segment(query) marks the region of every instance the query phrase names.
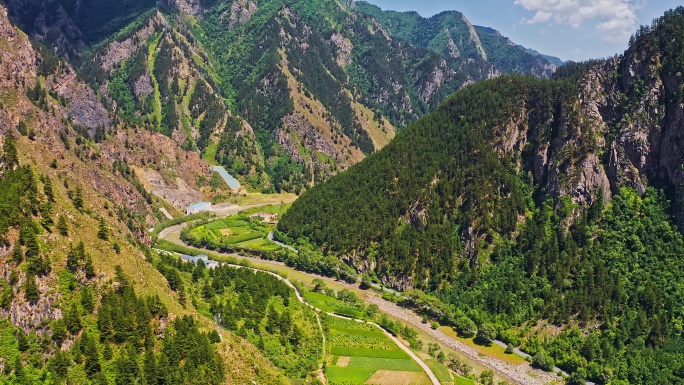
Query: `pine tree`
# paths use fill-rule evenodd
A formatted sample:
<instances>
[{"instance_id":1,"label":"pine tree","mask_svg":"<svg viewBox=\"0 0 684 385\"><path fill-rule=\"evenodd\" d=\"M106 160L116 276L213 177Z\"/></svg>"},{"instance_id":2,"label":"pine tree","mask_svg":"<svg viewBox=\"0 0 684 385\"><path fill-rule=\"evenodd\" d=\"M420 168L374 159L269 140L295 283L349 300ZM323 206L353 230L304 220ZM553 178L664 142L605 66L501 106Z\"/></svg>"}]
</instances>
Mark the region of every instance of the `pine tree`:
<instances>
[{"instance_id":1,"label":"pine tree","mask_svg":"<svg viewBox=\"0 0 684 385\"><path fill-rule=\"evenodd\" d=\"M81 321L80 313L78 308L76 302L72 302L71 306L64 316L65 325L68 331L73 335L77 334L80 331L82 326Z\"/></svg>"},{"instance_id":2,"label":"pine tree","mask_svg":"<svg viewBox=\"0 0 684 385\"><path fill-rule=\"evenodd\" d=\"M158 380L157 363L152 349L147 349L145 353L143 365L143 385L156 385Z\"/></svg>"},{"instance_id":3,"label":"pine tree","mask_svg":"<svg viewBox=\"0 0 684 385\"><path fill-rule=\"evenodd\" d=\"M111 360L113 356L113 352L110 343L105 341L103 351L103 358L107 361Z\"/></svg>"},{"instance_id":4,"label":"pine tree","mask_svg":"<svg viewBox=\"0 0 684 385\"><path fill-rule=\"evenodd\" d=\"M54 223L52 216L52 204L49 202L45 202L40 205L41 220L40 221L41 226L47 230L47 231L52 232L51 227Z\"/></svg>"},{"instance_id":5,"label":"pine tree","mask_svg":"<svg viewBox=\"0 0 684 385\"><path fill-rule=\"evenodd\" d=\"M49 202L55 202L53 189L52 186L51 179L45 175L44 179L44 183L43 190L46 197Z\"/></svg>"},{"instance_id":6,"label":"pine tree","mask_svg":"<svg viewBox=\"0 0 684 385\"><path fill-rule=\"evenodd\" d=\"M81 302L82 307L89 313L93 313L95 305L92 292L90 288L86 287L83 287L80 292Z\"/></svg>"},{"instance_id":7,"label":"pine tree","mask_svg":"<svg viewBox=\"0 0 684 385\"><path fill-rule=\"evenodd\" d=\"M96 343L93 338L88 335L90 333L84 332L81 340L81 347L85 360L84 368L89 377L92 377L99 372L100 372L101 368L99 356Z\"/></svg>"},{"instance_id":8,"label":"pine tree","mask_svg":"<svg viewBox=\"0 0 684 385\"><path fill-rule=\"evenodd\" d=\"M24 253L22 248L20 244L16 243L12 253L12 261L17 265L21 264L23 261L24 257Z\"/></svg>"},{"instance_id":9,"label":"pine tree","mask_svg":"<svg viewBox=\"0 0 684 385\"><path fill-rule=\"evenodd\" d=\"M79 211L83 209L84 203L83 198L82 191L81 187L77 187L74 193L72 198L74 207Z\"/></svg>"},{"instance_id":10,"label":"pine tree","mask_svg":"<svg viewBox=\"0 0 684 385\"><path fill-rule=\"evenodd\" d=\"M102 239L103 240L107 240L108 238L108 229L105 221L104 218L100 217L99 221L98 232L98 238Z\"/></svg>"},{"instance_id":11,"label":"pine tree","mask_svg":"<svg viewBox=\"0 0 684 385\"><path fill-rule=\"evenodd\" d=\"M73 247L73 245L70 245L70 249L68 253L67 252L66 263L66 268L72 272L76 272L79 267L80 267L81 263L80 257L77 252Z\"/></svg>"},{"instance_id":12,"label":"pine tree","mask_svg":"<svg viewBox=\"0 0 684 385\"><path fill-rule=\"evenodd\" d=\"M67 330L65 324L64 319L58 319L49 324L52 331L52 339L56 344L59 349L67 336Z\"/></svg>"},{"instance_id":13,"label":"pine tree","mask_svg":"<svg viewBox=\"0 0 684 385\"><path fill-rule=\"evenodd\" d=\"M68 371L70 365L70 361L66 353L62 352L61 349L56 349L55 353L48 364L49 371L59 378L64 378Z\"/></svg>"},{"instance_id":14,"label":"pine tree","mask_svg":"<svg viewBox=\"0 0 684 385\"><path fill-rule=\"evenodd\" d=\"M30 346L29 342L24 333L21 329L19 329L16 337L18 345L18 348L20 352L26 352Z\"/></svg>"},{"instance_id":15,"label":"pine tree","mask_svg":"<svg viewBox=\"0 0 684 385\"><path fill-rule=\"evenodd\" d=\"M63 236L68 236L68 227L64 216L60 215L57 222L57 229L60 235Z\"/></svg>"},{"instance_id":16,"label":"pine tree","mask_svg":"<svg viewBox=\"0 0 684 385\"><path fill-rule=\"evenodd\" d=\"M94 266L92 260L91 256L88 254L85 255L84 268L84 272L87 279L92 279L96 274Z\"/></svg>"},{"instance_id":17,"label":"pine tree","mask_svg":"<svg viewBox=\"0 0 684 385\"><path fill-rule=\"evenodd\" d=\"M3 155L2 159L6 165L9 169L13 169L14 167L19 165L18 156L16 146L16 140L13 135L9 130L5 137L3 145Z\"/></svg>"},{"instance_id":18,"label":"pine tree","mask_svg":"<svg viewBox=\"0 0 684 385\"><path fill-rule=\"evenodd\" d=\"M28 273L24 285L24 290L25 298L31 303L36 303L40 297L40 292L36 284L35 279L35 275Z\"/></svg>"}]
</instances>

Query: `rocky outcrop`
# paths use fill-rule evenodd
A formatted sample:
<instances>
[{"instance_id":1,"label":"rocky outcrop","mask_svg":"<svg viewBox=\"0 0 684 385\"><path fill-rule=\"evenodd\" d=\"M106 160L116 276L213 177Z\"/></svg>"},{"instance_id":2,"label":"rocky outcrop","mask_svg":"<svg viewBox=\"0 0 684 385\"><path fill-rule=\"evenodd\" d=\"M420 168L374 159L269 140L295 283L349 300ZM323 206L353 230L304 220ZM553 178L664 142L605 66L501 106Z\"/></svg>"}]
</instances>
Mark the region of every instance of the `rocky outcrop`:
<instances>
[{"instance_id":1,"label":"rocky outcrop","mask_svg":"<svg viewBox=\"0 0 684 385\"><path fill-rule=\"evenodd\" d=\"M25 88L35 85L36 63L36 55L26 35L12 26L8 18L8 14L6 8L0 6L0 87L20 87Z\"/></svg>"},{"instance_id":2,"label":"rocky outcrop","mask_svg":"<svg viewBox=\"0 0 684 385\"><path fill-rule=\"evenodd\" d=\"M331 46L335 49L336 55L336 62L340 67L344 67L352 63L352 59L351 57L353 46L350 40L340 33L336 32L330 37L330 42Z\"/></svg>"},{"instance_id":3,"label":"rocky outcrop","mask_svg":"<svg viewBox=\"0 0 684 385\"><path fill-rule=\"evenodd\" d=\"M223 13L221 17L223 21L228 23L228 28L231 29L243 24L249 21L256 12L258 8L254 2L250 0L236 0L231 6L230 10Z\"/></svg>"},{"instance_id":4,"label":"rocky outcrop","mask_svg":"<svg viewBox=\"0 0 684 385\"><path fill-rule=\"evenodd\" d=\"M80 80L74 70L66 64L62 64L55 74L49 75L44 84L48 90L56 94L65 101L66 105L63 109L63 115L68 119L74 123L89 129L92 136L96 128L110 128L112 125L112 120L109 113L98 99L94 92L90 87Z\"/></svg>"}]
</instances>

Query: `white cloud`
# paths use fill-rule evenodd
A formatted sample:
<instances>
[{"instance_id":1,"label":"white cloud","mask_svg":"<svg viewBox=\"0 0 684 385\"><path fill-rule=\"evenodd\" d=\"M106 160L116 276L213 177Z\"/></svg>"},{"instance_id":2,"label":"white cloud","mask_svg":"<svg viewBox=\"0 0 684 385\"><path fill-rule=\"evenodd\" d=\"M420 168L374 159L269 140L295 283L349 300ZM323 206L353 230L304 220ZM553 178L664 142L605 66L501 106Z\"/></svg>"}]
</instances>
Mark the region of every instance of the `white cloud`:
<instances>
[{"instance_id":1,"label":"white cloud","mask_svg":"<svg viewBox=\"0 0 684 385\"><path fill-rule=\"evenodd\" d=\"M597 22L595 29L601 36L603 40L611 42L622 42L628 39L630 35L635 29L637 24L636 5L630 0L515 0L515 4L535 13L532 18L524 21L532 24L537 23L554 22L560 24L566 24L578 29L586 22L591 20Z\"/></svg>"}]
</instances>

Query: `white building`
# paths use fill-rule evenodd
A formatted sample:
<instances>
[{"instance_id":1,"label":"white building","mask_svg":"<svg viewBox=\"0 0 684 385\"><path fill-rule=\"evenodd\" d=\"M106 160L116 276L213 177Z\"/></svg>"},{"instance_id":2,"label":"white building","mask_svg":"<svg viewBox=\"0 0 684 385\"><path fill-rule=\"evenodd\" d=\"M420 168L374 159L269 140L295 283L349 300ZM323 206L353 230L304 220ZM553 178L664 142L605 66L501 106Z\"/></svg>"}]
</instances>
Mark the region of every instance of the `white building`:
<instances>
[{"instance_id":1,"label":"white building","mask_svg":"<svg viewBox=\"0 0 684 385\"><path fill-rule=\"evenodd\" d=\"M200 202L191 205L187 207L186 214L187 215L195 214L201 212L210 210L212 206L211 202Z\"/></svg>"}]
</instances>

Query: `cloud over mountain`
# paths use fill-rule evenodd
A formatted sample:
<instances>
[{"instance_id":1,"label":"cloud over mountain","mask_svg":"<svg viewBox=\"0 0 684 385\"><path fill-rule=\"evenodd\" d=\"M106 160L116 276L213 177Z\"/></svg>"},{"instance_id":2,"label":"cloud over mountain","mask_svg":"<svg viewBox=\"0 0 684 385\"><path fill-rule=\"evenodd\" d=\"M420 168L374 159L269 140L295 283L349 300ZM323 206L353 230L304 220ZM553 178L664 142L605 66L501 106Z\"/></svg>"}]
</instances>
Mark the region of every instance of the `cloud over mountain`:
<instances>
[{"instance_id":1,"label":"cloud over mountain","mask_svg":"<svg viewBox=\"0 0 684 385\"><path fill-rule=\"evenodd\" d=\"M595 29L605 41L614 42L625 41L633 31L637 23L636 4L628 0L515 0L515 4L523 7L527 10L535 12L534 16L525 22L532 23L554 22L560 24L567 24L577 29L587 21L597 21Z\"/></svg>"}]
</instances>

